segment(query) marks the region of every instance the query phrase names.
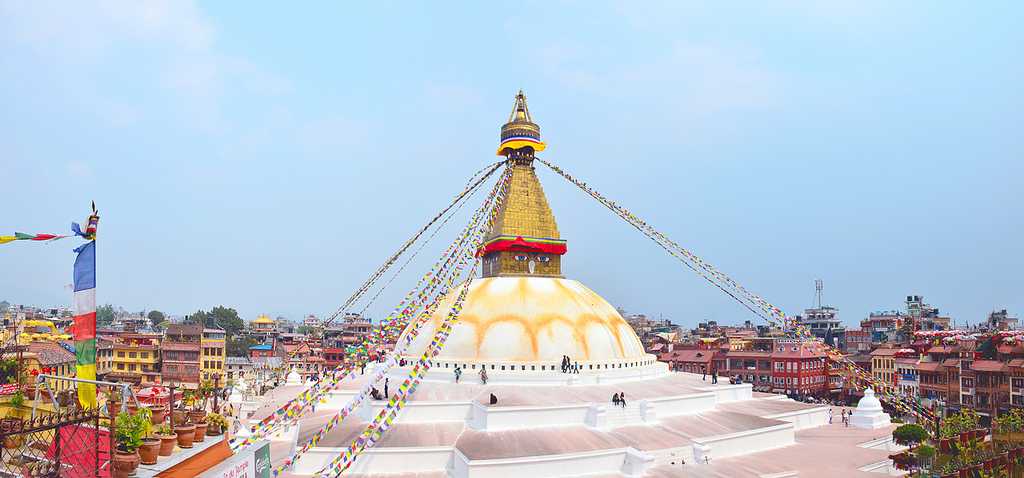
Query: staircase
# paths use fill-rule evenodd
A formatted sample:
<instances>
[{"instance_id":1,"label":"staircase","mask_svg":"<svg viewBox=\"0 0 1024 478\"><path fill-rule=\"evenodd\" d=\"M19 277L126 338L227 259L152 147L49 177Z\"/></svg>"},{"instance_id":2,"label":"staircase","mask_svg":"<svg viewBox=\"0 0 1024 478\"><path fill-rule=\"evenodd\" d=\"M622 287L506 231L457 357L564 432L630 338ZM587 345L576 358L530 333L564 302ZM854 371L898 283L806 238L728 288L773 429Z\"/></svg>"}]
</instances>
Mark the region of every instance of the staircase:
<instances>
[{"instance_id":1,"label":"staircase","mask_svg":"<svg viewBox=\"0 0 1024 478\"><path fill-rule=\"evenodd\" d=\"M644 422L643 412L641 411L639 402L627 402L626 408L609 404L606 409L606 428L612 428L640 424Z\"/></svg>"}]
</instances>

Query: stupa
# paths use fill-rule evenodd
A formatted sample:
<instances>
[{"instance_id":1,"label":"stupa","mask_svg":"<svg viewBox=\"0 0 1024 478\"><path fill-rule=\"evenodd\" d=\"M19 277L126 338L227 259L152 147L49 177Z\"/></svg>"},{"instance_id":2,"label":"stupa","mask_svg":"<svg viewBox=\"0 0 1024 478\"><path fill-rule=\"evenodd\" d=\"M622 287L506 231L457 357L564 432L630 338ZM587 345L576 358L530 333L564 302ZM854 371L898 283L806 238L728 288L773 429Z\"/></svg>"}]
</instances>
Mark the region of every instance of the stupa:
<instances>
[{"instance_id":1,"label":"stupa","mask_svg":"<svg viewBox=\"0 0 1024 478\"><path fill-rule=\"evenodd\" d=\"M850 418L850 424L856 427L870 429L884 428L891 425L891 420L889 415L885 413L881 404L872 388L867 388Z\"/></svg>"},{"instance_id":2,"label":"stupa","mask_svg":"<svg viewBox=\"0 0 1024 478\"><path fill-rule=\"evenodd\" d=\"M471 282L461 313L442 351L391 429L378 444L362 453L344 476L473 477L531 477L596 476L619 477L708 476L818 476L836 468L816 466L805 475L798 470L823 458L842 471L887 461L888 450L857 446L858 442L825 451L813 448L825 442L800 434L827 428L829 407L796 402L781 396L753 392L750 384L712 383L698 375L673 372L645 350L635 332L610 303L580 282L564 277L563 264L568 249L534 168L535 153L546 149L522 92L517 94L509 121L502 127L498 154L507 157L512 170L509 194L483 247L482 277ZM378 400L366 402L298 459L287 472L294 476L312 475L346 448L386 403ZM368 373L342 385L312 415L302 418L296 446L302 447L372 376ZM411 363L422 353L460 290L453 290L405 353ZM391 384L400 383L410 370L400 366L390 373ZM807 454L803 460L779 460L774 453ZM615 394L625 397L623 405L611 402ZM480 378L484 369L489 377L485 385ZM859 435L847 431L845 437L856 440Z\"/></svg>"}]
</instances>

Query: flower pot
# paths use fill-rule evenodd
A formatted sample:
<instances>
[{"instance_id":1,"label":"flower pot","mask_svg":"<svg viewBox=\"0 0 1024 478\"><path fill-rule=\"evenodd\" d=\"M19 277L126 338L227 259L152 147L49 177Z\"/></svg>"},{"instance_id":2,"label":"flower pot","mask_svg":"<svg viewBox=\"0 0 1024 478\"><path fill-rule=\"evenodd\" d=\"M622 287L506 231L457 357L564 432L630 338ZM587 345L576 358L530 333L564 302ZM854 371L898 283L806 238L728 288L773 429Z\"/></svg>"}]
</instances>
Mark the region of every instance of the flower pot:
<instances>
[{"instance_id":1,"label":"flower pot","mask_svg":"<svg viewBox=\"0 0 1024 478\"><path fill-rule=\"evenodd\" d=\"M127 412L132 415L136 415L138 411L138 406L136 403L129 401L127 407Z\"/></svg>"},{"instance_id":2,"label":"flower pot","mask_svg":"<svg viewBox=\"0 0 1024 478\"><path fill-rule=\"evenodd\" d=\"M205 439L207 429L207 425L204 421L204 423L195 423L194 441L199 442L203 442Z\"/></svg>"},{"instance_id":3,"label":"flower pot","mask_svg":"<svg viewBox=\"0 0 1024 478\"><path fill-rule=\"evenodd\" d=\"M183 409L177 409L172 411L172 418L175 426L185 424L188 417L187 411Z\"/></svg>"},{"instance_id":4,"label":"flower pot","mask_svg":"<svg viewBox=\"0 0 1024 478\"><path fill-rule=\"evenodd\" d=\"M169 435L158 435L161 441L159 450L158 454L161 456L171 456L173 452L175 445L177 441L177 434L171 434Z\"/></svg>"},{"instance_id":5,"label":"flower pot","mask_svg":"<svg viewBox=\"0 0 1024 478\"><path fill-rule=\"evenodd\" d=\"M189 424L187 425L182 425L176 426L174 430L177 436L177 442L179 447L184 448L192 448L195 435L195 425Z\"/></svg>"},{"instance_id":6,"label":"flower pot","mask_svg":"<svg viewBox=\"0 0 1024 478\"><path fill-rule=\"evenodd\" d=\"M204 421L207 413L205 410L192 410L187 413L192 423L198 423Z\"/></svg>"},{"instance_id":7,"label":"flower pot","mask_svg":"<svg viewBox=\"0 0 1024 478\"><path fill-rule=\"evenodd\" d=\"M220 424L207 424L207 428L206 432L207 436L219 436L223 434L223 430Z\"/></svg>"},{"instance_id":8,"label":"flower pot","mask_svg":"<svg viewBox=\"0 0 1024 478\"><path fill-rule=\"evenodd\" d=\"M148 437L142 439L142 444L138 450L141 463L149 465L156 464L158 455L161 446L161 442L160 438Z\"/></svg>"},{"instance_id":9,"label":"flower pot","mask_svg":"<svg viewBox=\"0 0 1024 478\"><path fill-rule=\"evenodd\" d=\"M113 478L127 478L138 466L140 462L139 456L137 452L133 452L129 453L117 450L114 456L112 465L113 473Z\"/></svg>"},{"instance_id":10,"label":"flower pot","mask_svg":"<svg viewBox=\"0 0 1024 478\"><path fill-rule=\"evenodd\" d=\"M155 425L160 424L165 420L167 410L165 406L161 405L153 405L149 407L152 413L151 416L151 423Z\"/></svg>"}]
</instances>

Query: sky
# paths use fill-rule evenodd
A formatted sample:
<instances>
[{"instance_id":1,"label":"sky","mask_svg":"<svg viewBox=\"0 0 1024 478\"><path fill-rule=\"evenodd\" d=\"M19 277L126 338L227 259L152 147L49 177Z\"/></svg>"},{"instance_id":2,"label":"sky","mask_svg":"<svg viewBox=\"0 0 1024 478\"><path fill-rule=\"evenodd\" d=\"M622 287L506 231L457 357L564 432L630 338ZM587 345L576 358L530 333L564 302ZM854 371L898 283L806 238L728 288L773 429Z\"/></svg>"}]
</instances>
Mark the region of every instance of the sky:
<instances>
[{"instance_id":1,"label":"sky","mask_svg":"<svg viewBox=\"0 0 1024 478\"><path fill-rule=\"evenodd\" d=\"M542 154L792 315L813 304L815 278L824 280L824 299L850 324L875 311L901 308L906 294L919 294L959 322L981 320L994 308L1024 313L1024 160L1024 70L1021 2L662 2L521 2L497 8L478 2L395 2L268 4L181 1L21 2L0 0L0 232L67 232L70 222L84 220L93 199L100 210L97 300L126 308L182 314L219 305L233 306L248 320L261 313L294 318L332 313L380 263L459 191L473 172L494 160L499 130L522 87L549 148ZM692 325L704 320L735 323L754 317L565 181L541 167L538 172L569 248L562 270L624 309ZM0 246L0 300L37 305L69 305L74 238L47 244L16 242ZM392 308L456 233L449 226L366 311L376 319Z\"/></svg>"}]
</instances>

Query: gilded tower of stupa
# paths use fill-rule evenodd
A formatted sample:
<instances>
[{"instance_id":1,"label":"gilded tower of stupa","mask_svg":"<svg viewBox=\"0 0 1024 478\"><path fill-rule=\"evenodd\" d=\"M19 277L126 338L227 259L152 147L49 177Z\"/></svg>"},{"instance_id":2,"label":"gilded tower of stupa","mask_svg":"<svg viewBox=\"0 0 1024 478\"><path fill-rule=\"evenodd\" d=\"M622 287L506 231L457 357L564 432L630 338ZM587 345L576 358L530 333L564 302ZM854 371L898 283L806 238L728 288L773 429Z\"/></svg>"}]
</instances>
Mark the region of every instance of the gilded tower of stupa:
<instances>
[{"instance_id":1,"label":"gilded tower of stupa","mask_svg":"<svg viewBox=\"0 0 1024 478\"><path fill-rule=\"evenodd\" d=\"M561 257L566 251L566 242L560 239L557 224L533 166L534 152L545 150L545 143L541 142L540 129L530 115L525 96L521 90L516 96L512 112L507 123L501 127L501 143L496 154L509 158L512 172L508 195L498 215L493 229L484 244L483 277L529 275L555 277L561 277Z\"/></svg>"}]
</instances>

